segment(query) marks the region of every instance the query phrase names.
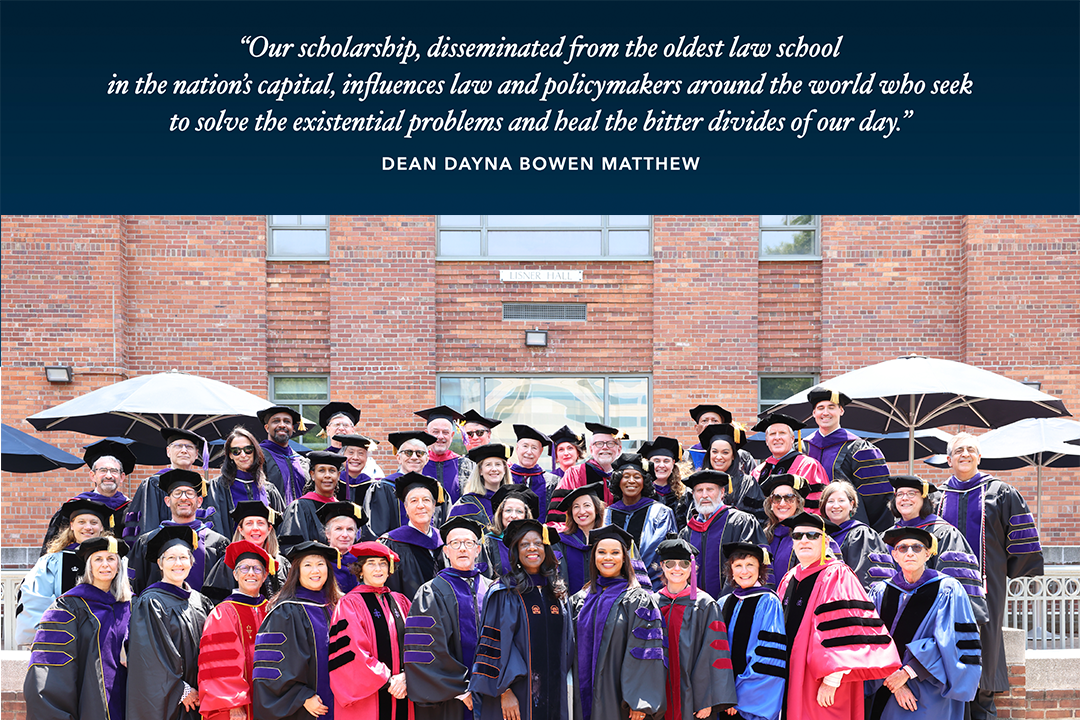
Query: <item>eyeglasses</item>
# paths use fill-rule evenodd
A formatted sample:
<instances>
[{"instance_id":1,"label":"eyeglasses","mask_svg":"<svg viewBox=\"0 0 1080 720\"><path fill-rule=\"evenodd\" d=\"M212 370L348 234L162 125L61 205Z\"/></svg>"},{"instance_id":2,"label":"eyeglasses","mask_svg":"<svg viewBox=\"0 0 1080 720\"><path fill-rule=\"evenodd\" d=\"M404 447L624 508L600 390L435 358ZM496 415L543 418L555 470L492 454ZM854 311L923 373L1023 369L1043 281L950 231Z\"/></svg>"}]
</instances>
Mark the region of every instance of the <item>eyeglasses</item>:
<instances>
[{"instance_id":1,"label":"eyeglasses","mask_svg":"<svg viewBox=\"0 0 1080 720\"><path fill-rule=\"evenodd\" d=\"M237 572L242 575L256 575L261 576L267 571L260 565L241 565L236 567Z\"/></svg>"},{"instance_id":2,"label":"eyeglasses","mask_svg":"<svg viewBox=\"0 0 1080 720\"><path fill-rule=\"evenodd\" d=\"M519 549L530 549L537 548L541 549L544 547L544 543L541 541L530 542L522 541L519 544Z\"/></svg>"},{"instance_id":3,"label":"eyeglasses","mask_svg":"<svg viewBox=\"0 0 1080 720\"><path fill-rule=\"evenodd\" d=\"M669 560L662 561L662 567L666 569L673 569L678 568L685 569L689 569L691 564L690 560L674 559Z\"/></svg>"},{"instance_id":4,"label":"eyeglasses","mask_svg":"<svg viewBox=\"0 0 1080 720\"><path fill-rule=\"evenodd\" d=\"M184 554L185 555L173 556L165 556L160 558L163 563L168 565L189 563L192 562L192 558L188 555Z\"/></svg>"},{"instance_id":5,"label":"eyeglasses","mask_svg":"<svg viewBox=\"0 0 1080 720\"><path fill-rule=\"evenodd\" d=\"M104 467L106 468L98 468L94 470L94 473L98 475L109 476L111 475L120 476L124 473L122 469L112 468Z\"/></svg>"},{"instance_id":6,"label":"eyeglasses","mask_svg":"<svg viewBox=\"0 0 1080 720\"><path fill-rule=\"evenodd\" d=\"M962 447L954 448L952 452L952 456L959 456L964 454L973 455L978 455L978 451L975 447L967 446Z\"/></svg>"},{"instance_id":7,"label":"eyeglasses","mask_svg":"<svg viewBox=\"0 0 1080 720\"><path fill-rule=\"evenodd\" d=\"M170 446L180 451L194 452L196 448L193 444L187 443L174 443Z\"/></svg>"},{"instance_id":8,"label":"eyeglasses","mask_svg":"<svg viewBox=\"0 0 1080 720\"><path fill-rule=\"evenodd\" d=\"M898 491L893 495L897 499L912 499L916 498L921 497L921 493L913 490L907 491Z\"/></svg>"},{"instance_id":9,"label":"eyeglasses","mask_svg":"<svg viewBox=\"0 0 1080 720\"><path fill-rule=\"evenodd\" d=\"M198 497L198 493L194 490L181 490L170 493L170 497L177 499L193 499Z\"/></svg>"},{"instance_id":10,"label":"eyeglasses","mask_svg":"<svg viewBox=\"0 0 1080 720\"><path fill-rule=\"evenodd\" d=\"M774 503L791 503L795 502L797 496L794 494L771 494L770 497Z\"/></svg>"},{"instance_id":11,"label":"eyeglasses","mask_svg":"<svg viewBox=\"0 0 1080 720\"><path fill-rule=\"evenodd\" d=\"M603 449L612 449L620 447L620 443L616 441L597 441L591 444L595 447Z\"/></svg>"},{"instance_id":12,"label":"eyeglasses","mask_svg":"<svg viewBox=\"0 0 1080 720\"><path fill-rule=\"evenodd\" d=\"M255 450L254 446L249 445L242 447L231 447L229 451L231 456L236 457L242 454L249 455L253 455Z\"/></svg>"},{"instance_id":13,"label":"eyeglasses","mask_svg":"<svg viewBox=\"0 0 1080 720\"><path fill-rule=\"evenodd\" d=\"M490 430L485 429L483 430L464 431L466 435L472 438L477 439L489 434Z\"/></svg>"},{"instance_id":14,"label":"eyeglasses","mask_svg":"<svg viewBox=\"0 0 1080 720\"><path fill-rule=\"evenodd\" d=\"M928 549L922 543L915 542L901 545L899 544L895 546L895 550L902 555L912 553L916 554Z\"/></svg>"},{"instance_id":15,"label":"eyeglasses","mask_svg":"<svg viewBox=\"0 0 1080 720\"><path fill-rule=\"evenodd\" d=\"M471 550L477 547L477 542L470 540L455 540L447 543L448 546L454 550L465 549Z\"/></svg>"},{"instance_id":16,"label":"eyeglasses","mask_svg":"<svg viewBox=\"0 0 1080 720\"><path fill-rule=\"evenodd\" d=\"M427 454L426 450L423 451L414 449L407 449L399 451L399 454L403 454L407 457L415 457L419 458Z\"/></svg>"},{"instance_id":17,"label":"eyeglasses","mask_svg":"<svg viewBox=\"0 0 1080 720\"><path fill-rule=\"evenodd\" d=\"M816 540L822 537L823 533L818 531L808 531L806 532L792 532L791 535L792 539L797 541L805 539L812 540Z\"/></svg>"}]
</instances>

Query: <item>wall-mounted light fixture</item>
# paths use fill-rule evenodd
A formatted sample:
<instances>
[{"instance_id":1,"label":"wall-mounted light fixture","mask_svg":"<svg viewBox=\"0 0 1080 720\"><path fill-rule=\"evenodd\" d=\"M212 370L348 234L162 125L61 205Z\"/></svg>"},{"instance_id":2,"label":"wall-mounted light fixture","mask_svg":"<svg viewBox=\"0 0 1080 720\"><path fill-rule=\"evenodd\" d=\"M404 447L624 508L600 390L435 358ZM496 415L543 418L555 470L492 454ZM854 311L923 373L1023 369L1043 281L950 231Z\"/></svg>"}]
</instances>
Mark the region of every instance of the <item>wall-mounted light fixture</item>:
<instances>
[{"instance_id":1,"label":"wall-mounted light fixture","mask_svg":"<svg viewBox=\"0 0 1080 720\"><path fill-rule=\"evenodd\" d=\"M1033 388L1033 389L1041 391L1041 381L1034 381L1028 380L1025 376L1025 378L1021 383L1025 385Z\"/></svg>"},{"instance_id":2,"label":"wall-mounted light fixture","mask_svg":"<svg viewBox=\"0 0 1080 720\"><path fill-rule=\"evenodd\" d=\"M525 331L525 345L529 347L546 347L548 344L548 331L534 330L534 331Z\"/></svg>"},{"instance_id":3,"label":"wall-mounted light fixture","mask_svg":"<svg viewBox=\"0 0 1080 720\"><path fill-rule=\"evenodd\" d=\"M47 366L44 368L47 381L51 383L69 383L72 381L73 373L71 366Z\"/></svg>"}]
</instances>

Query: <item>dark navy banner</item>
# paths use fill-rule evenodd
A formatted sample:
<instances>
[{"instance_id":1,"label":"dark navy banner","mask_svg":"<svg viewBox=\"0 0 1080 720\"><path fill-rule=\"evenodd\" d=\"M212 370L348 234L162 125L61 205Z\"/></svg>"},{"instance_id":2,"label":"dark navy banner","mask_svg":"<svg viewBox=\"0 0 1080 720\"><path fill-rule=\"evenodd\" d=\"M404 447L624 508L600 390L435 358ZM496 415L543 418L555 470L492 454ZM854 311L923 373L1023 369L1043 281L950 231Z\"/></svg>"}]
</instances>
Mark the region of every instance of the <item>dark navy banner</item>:
<instances>
[{"instance_id":1,"label":"dark navy banner","mask_svg":"<svg viewBox=\"0 0 1080 720\"><path fill-rule=\"evenodd\" d=\"M1080 6L1075 2L574 2L6 2L0 27L0 87L3 91L0 176L3 213L262 213L271 208L338 213L606 212L611 213L758 213L802 207L821 213L1075 213L1080 211Z\"/></svg>"}]
</instances>

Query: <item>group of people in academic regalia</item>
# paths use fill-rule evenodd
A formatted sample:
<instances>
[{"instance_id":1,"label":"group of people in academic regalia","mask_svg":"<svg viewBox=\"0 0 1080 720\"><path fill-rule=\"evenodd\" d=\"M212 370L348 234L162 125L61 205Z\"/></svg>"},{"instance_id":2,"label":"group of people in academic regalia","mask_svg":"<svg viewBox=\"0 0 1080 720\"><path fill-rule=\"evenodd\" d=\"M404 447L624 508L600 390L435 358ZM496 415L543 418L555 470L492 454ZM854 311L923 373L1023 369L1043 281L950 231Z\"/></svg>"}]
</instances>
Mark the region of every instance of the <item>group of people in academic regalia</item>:
<instances>
[{"instance_id":1,"label":"group of people in academic regalia","mask_svg":"<svg viewBox=\"0 0 1080 720\"><path fill-rule=\"evenodd\" d=\"M357 718L385 720L700 719L994 718L994 695L1006 686L1001 639L1005 578L1042 572L1041 548L1028 507L1013 487L978 471L978 438L960 433L948 446L953 476L940 488L916 476L891 475L876 447L839 427L847 396L819 387L809 393L818 429L803 442L803 422L775 413L758 419L770 455L758 461L746 451L747 430L718 404L690 409L698 443L687 449L673 437L659 436L626 453L619 429L589 421L589 443L565 426L549 434L515 423L515 445L490 442L497 420L443 406L419 411L425 425L388 434L398 468L386 476L369 455L377 442L357 432L361 412L348 402L331 402L319 413L328 449L299 454L288 443L303 425L299 412L279 405L262 411L265 442L238 426L226 439L222 473L208 483L194 468L207 443L190 429L164 429L171 466L142 481L130 503L119 489L136 464L127 446L107 440L86 449L93 488L64 504L51 520L43 556L21 587L19 633L32 652L24 688L30 716L37 718L182 719ZM465 444L461 456L450 448L456 436Z\"/></svg>"}]
</instances>

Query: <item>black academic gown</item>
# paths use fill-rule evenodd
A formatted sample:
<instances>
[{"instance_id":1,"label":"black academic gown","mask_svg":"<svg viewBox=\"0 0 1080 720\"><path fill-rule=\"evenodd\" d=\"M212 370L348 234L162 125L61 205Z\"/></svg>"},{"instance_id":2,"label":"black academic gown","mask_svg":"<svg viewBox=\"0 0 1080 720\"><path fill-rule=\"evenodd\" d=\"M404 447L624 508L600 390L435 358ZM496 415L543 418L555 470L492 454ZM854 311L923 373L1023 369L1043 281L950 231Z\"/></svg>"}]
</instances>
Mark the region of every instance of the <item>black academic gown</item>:
<instances>
[{"instance_id":1,"label":"black academic gown","mask_svg":"<svg viewBox=\"0 0 1080 720\"><path fill-rule=\"evenodd\" d=\"M181 703L185 683L192 688L197 688L199 646L204 624L214 605L209 600L189 587L179 588L167 583L153 583L133 602L128 645L128 684L126 720L200 720L199 710L186 711Z\"/></svg>"},{"instance_id":2,"label":"black academic gown","mask_svg":"<svg viewBox=\"0 0 1080 720\"><path fill-rule=\"evenodd\" d=\"M436 578L420 587L405 623L406 635L404 662L409 697L413 703L416 720L466 720L474 715L457 697L467 691L479 637L482 607L491 583L476 571L467 574L447 567Z\"/></svg>"},{"instance_id":3,"label":"black academic gown","mask_svg":"<svg viewBox=\"0 0 1080 720\"><path fill-rule=\"evenodd\" d=\"M351 502L362 507L368 520L367 526L375 538L381 536L401 525L402 506L396 496L394 483L384 478L372 479L363 474L358 480L349 479L346 483L346 476L343 472L342 480L338 486L337 496L339 500Z\"/></svg>"},{"instance_id":4,"label":"black academic gown","mask_svg":"<svg viewBox=\"0 0 1080 720\"><path fill-rule=\"evenodd\" d=\"M491 589L484 604L481 634L469 686L475 704L479 701L480 720L503 720L500 697L509 688L518 700L521 720L576 719L580 717L580 702L576 695L571 706L565 680L572 667L575 649L573 623L566 603L558 599L546 583L531 586L522 595L500 583L496 583ZM544 580L533 575L533 582Z\"/></svg>"},{"instance_id":5,"label":"black academic gown","mask_svg":"<svg viewBox=\"0 0 1080 720\"><path fill-rule=\"evenodd\" d=\"M228 598L238 587L233 572L226 564L223 555L209 571L203 585L201 592L216 605ZM281 590L288 573L290 562L279 554L275 559L276 571L275 575L268 575L261 588L261 594L267 598L271 597Z\"/></svg>"},{"instance_id":6,"label":"black academic gown","mask_svg":"<svg viewBox=\"0 0 1080 720\"><path fill-rule=\"evenodd\" d=\"M124 720L128 670L120 661L122 645L127 636L131 603L116 601L112 595L89 584L81 584L70 592L58 598L46 612L37 630L23 687L28 717L37 720Z\"/></svg>"},{"instance_id":7,"label":"black academic gown","mask_svg":"<svg viewBox=\"0 0 1080 720\"><path fill-rule=\"evenodd\" d=\"M696 513L692 514L680 536L700 551L697 557L697 585L715 598L722 594L726 583L722 573L722 546L729 543L742 542L760 545L765 544L765 536L756 520L749 514L723 504L722 506L706 519L702 520Z\"/></svg>"},{"instance_id":8,"label":"black academic gown","mask_svg":"<svg viewBox=\"0 0 1080 720\"><path fill-rule=\"evenodd\" d=\"M646 718L663 718L666 706L667 661L662 616L651 592L642 587L610 587L602 593L614 597L589 599L589 590L583 590L573 597L571 604L574 615L577 647L577 675L584 717L588 720L627 720L630 710L644 711ZM599 623L604 606L608 609L601 628ZM591 681L591 690L586 687Z\"/></svg>"},{"instance_id":9,"label":"black academic gown","mask_svg":"<svg viewBox=\"0 0 1080 720\"><path fill-rule=\"evenodd\" d=\"M482 549L476 565L484 576L494 581L509 571L509 551L504 544L502 535L496 535L488 532L481 541Z\"/></svg>"},{"instance_id":10,"label":"black academic gown","mask_svg":"<svg viewBox=\"0 0 1080 720\"><path fill-rule=\"evenodd\" d=\"M277 488L268 482L261 489L256 487L254 481L235 480L231 485L223 477L219 476L208 483L208 495L203 504L204 508L214 508L214 513L203 520L212 523L214 530L231 540L236 530L235 523L230 514L236 505L238 495L245 500L261 500L280 515L285 512L285 504Z\"/></svg>"},{"instance_id":11,"label":"black academic gown","mask_svg":"<svg viewBox=\"0 0 1080 720\"><path fill-rule=\"evenodd\" d=\"M728 635L717 604L707 593L698 589L696 598L688 588L674 597L665 589L653 595L664 619L668 655L667 720L692 720L696 713L706 708L716 708L710 717L724 717L719 711L736 704L736 693Z\"/></svg>"},{"instance_id":12,"label":"black academic gown","mask_svg":"<svg viewBox=\"0 0 1080 720\"><path fill-rule=\"evenodd\" d=\"M865 589L869 590L873 583L890 578L895 572L889 548L874 529L855 518L841 524L839 533L834 534L832 538L840 547L842 559L854 572Z\"/></svg>"},{"instance_id":13,"label":"black academic gown","mask_svg":"<svg viewBox=\"0 0 1080 720\"><path fill-rule=\"evenodd\" d=\"M990 620L980 627L982 647L982 676L980 691L1003 692L1009 689L1002 627L1007 594L1007 579L1043 575L1044 563L1041 545L1033 516L1025 500L1014 487L990 475L979 473L964 483L952 476L942 488L942 499L938 511L943 519L953 524L968 538L984 538L982 543L973 544L981 570L980 577L985 583L987 614ZM970 588L962 578L958 578L971 598ZM976 618L982 624L978 608L973 602Z\"/></svg>"},{"instance_id":14,"label":"black academic gown","mask_svg":"<svg viewBox=\"0 0 1080 720\"><path fill-rule=\"evenodd\" d=\"M413 601L420 587L434 578L437 571L443 567L442 539L437 529L432 528L430 536L425 535L411 525L405 525L382 536L378 539L401 557L394 573L388 578L387 587Z\"/></svg>"},{"instance_id":15,"label":"black academic gown","mask_svg":"<svg viewBox=\"0 0 1080 720\"><path fill-rule=\"evenodd\" d=\"M158 483L159 476L172 468L164 468L140 483L127 508L123 533L123 538L130 543L138 537L151 529L158 527L161 523L170 518L170 512L164 501L165 495Z\"/></svg>"},{"instance_id":16,"label":"black academic gown","mask_svg":"<svg viewBox=\"0 0 1080 720\"><path fill-rule=\"evenodd\" d=\"M197 531L200 545L193 550L194 560L187 582L193 590L201 591L210 570L224 556L229 543L228 539L198 521L190 526ZM161 530L159 528L142 535L136 540L128 558L128 574L132 590L135 594L139 594L148 586L161 580L161 573L156 561L147 556L148 543Z\"/></svg>"},{"instance_id":17,"label":"black academic gown","mask_svg":"<svg viewBox=\"0 0 1080 720\"><path fill-rule=\"evenodd\" d=\"M313 492L309 492L289 505L286 510L281 524L277 530L279 540L282 544L291 546L306 541L314 541L324 544L329 544L324 532L323 525L316 514L324 503L336 501L334 497L326 498Z\"/></svg>"},{"instance_id":18,"label":"black academic gown","mask_svg":"<svg viewBox=\"0 0 1080 720\"><path fill-rule=\"evenodd\" d=\"M253 675L254 716L259 720L313 720L303 705L305 701L317 694L323 703L332 709L334 704L329 677L329 622L332 611L320 594L299 587L297 597L277 604L263 621L256 639L255 665Z\"/></svg>"}]
</instances>

